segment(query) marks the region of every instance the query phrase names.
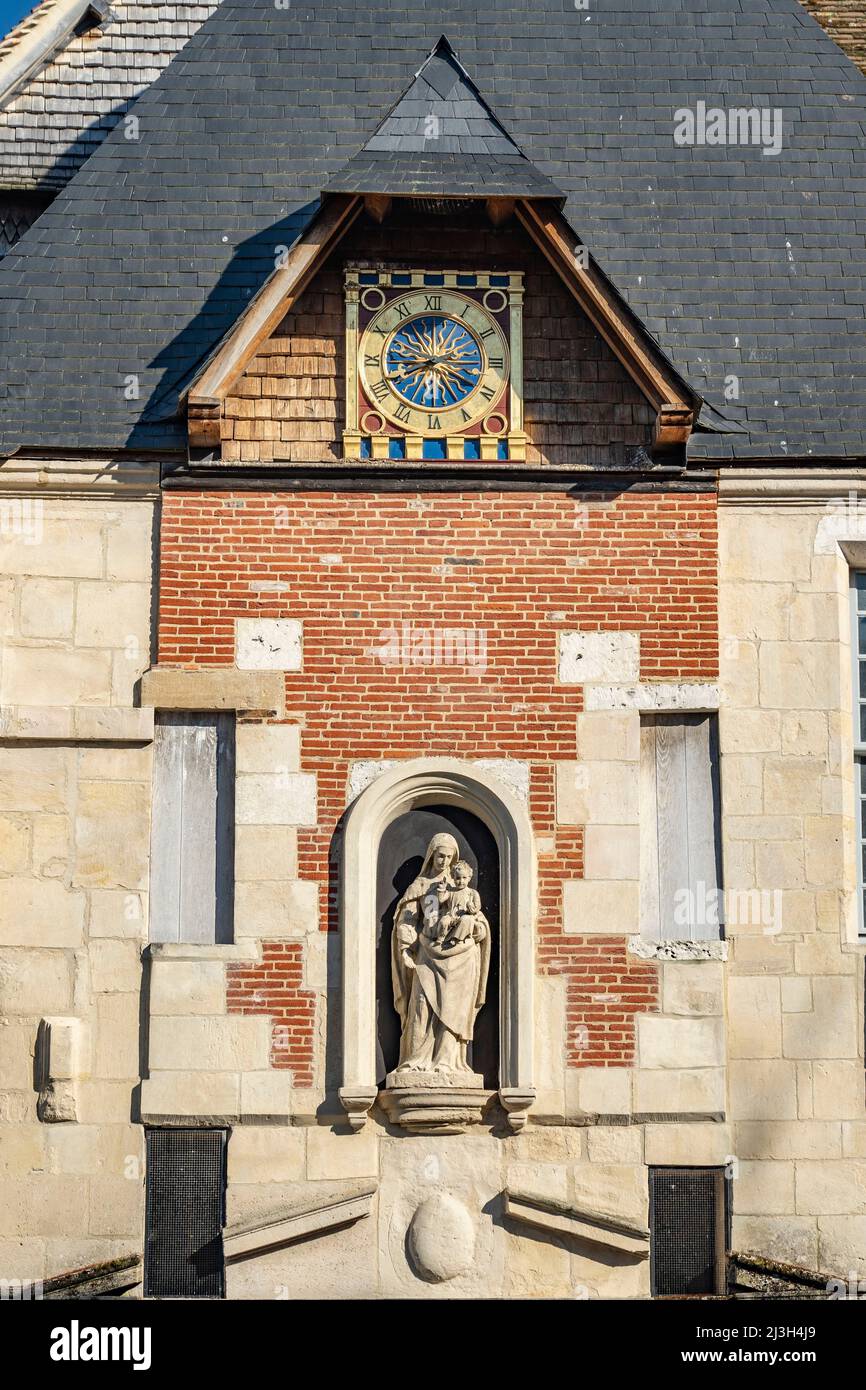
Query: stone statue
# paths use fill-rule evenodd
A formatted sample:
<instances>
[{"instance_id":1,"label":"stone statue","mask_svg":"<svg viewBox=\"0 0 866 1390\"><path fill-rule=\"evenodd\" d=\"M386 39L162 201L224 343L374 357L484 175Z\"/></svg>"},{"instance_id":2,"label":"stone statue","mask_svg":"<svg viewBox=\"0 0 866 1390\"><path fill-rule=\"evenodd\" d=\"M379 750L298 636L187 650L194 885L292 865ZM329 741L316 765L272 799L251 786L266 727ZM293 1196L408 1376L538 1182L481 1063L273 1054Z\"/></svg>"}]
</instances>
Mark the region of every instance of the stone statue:
<instances>
[{"instance_id":1,"label":"stone statue","mask_svg":"<svg viewBox=\"0 0 866 1390\"><path fill-rule=\"evenodd\" d=\"M477 1013L484 1004L490 956L490 929L477 891L470 886L472 867L460 860L457 842L451 834L441 833L431 838L420 874L402 896L395 911L392 944L392 973L395 1007L402 1021L401 1044L397 1073L434 1073L461 1083L474 1074L467 1061L467 1048L472 1039Z\"/></svg>"}]
</instances>

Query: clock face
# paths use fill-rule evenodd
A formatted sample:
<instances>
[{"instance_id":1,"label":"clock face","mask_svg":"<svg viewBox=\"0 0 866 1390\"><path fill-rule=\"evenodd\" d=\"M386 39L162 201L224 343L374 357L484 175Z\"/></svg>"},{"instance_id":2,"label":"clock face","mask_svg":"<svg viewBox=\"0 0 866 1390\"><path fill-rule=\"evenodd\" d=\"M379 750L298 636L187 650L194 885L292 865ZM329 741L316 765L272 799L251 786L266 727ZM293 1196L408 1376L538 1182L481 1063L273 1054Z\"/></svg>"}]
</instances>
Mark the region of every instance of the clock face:
<instances>
[{"instance_id":1,"label":"clock face","mask_svg":"<svg viewBox=\"0 0 866 1390\"><path fill-rule=\"evenodd\" d=\"M454 291L431 292L414 290L392 299L376 312L363 333L359 347L361 384L372 410L409 432L427 435L456 433L486 417L499 407L508 380L509 360L507 341L496 319L477 302Z\"/></svg>"},{"instance_id":2,"label":"clock face","mask_svg":"<svg viewBox=\"0 0 866 1390\"><path fill-rule=\"evenodd\" d=\"M428 315L410 320L393 333L385 351L386 380L394 391L413 406L439 410L457 405L471 395L479 383L483 370L483 351L479 342L465 325L457 319L438 315Z\"/></svg>"}]
</instances>

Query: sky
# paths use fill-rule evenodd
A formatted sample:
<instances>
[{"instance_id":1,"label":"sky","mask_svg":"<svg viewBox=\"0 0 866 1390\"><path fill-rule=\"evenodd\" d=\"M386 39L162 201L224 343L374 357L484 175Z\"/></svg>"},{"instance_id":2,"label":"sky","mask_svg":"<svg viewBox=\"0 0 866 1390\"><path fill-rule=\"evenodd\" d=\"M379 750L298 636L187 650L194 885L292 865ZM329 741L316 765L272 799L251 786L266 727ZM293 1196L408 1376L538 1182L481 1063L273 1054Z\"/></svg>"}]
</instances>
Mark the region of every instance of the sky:
<instances>
[{"instance_id":1,"label":"sky","mask_svg":"<svg viewBox=\"0 0 866 1390\"><path fill-rule=\"evenodd\" d=\"M0 0L0 36L4 36L24 15L34 8L37 0Z\"/></svg>"}]
</instances>

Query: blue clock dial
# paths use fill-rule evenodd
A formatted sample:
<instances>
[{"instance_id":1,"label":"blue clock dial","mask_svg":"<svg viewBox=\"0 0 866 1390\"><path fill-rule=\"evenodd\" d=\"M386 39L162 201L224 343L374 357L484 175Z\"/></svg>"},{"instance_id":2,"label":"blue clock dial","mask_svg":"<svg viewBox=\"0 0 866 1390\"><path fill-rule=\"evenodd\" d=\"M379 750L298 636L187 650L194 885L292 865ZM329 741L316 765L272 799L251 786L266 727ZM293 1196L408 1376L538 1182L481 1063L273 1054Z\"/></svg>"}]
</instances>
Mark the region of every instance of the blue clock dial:
<instances>
[{"instance_id":1,"label":"blue clock dial","mask_svg":"<svg viewBox=\"0 0 866 1390\"><path fill-rule=\"evenodd\" d=\"M457 320L446 316L431 314L413 318L396 330L387 347L383 364L387 381L395 392L411 406L429 409L447 409L462 402L475 390L482 378L484 364L481 347L469 330Z\"/></svg>"}]
</instances>

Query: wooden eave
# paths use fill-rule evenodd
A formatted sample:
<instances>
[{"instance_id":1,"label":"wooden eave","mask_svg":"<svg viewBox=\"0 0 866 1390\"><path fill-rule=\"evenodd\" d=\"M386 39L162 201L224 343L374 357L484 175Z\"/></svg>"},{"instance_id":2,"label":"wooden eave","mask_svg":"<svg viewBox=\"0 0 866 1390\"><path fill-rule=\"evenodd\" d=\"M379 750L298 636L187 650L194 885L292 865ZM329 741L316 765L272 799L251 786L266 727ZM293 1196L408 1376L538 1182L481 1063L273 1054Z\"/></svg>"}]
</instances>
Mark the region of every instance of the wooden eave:
<instances>
[{"instance_id":1,"label":"wooden eave","mask_svg":"<svg viewBox=\"0 0 866 1390\"><path fill-rule=\"evenodd\" d=\"M564 217L548 202L519 199L515 207L516 216L564 282L580 306L656 412L655 447L661 450L686 444L700 409L701 400L676 373L656 343L627 311L621 299L592 263L584 266L578 257L574 233Z\"/></svg>"},{"instance_id":2,"label":"wooden eave","mask_svg":"<svg viewBox=\"0 0 866 1390\"><path fill-rule=\"evenodd\" d=\"M218 448L223 407L226 398L262 344L274 331L353 223L363 207L363 198L351 195L331 195L289 251L285 263L273 272L236 321L181 397L181 405L186 402L190 446L198 448Z\"/></svg>"}]
</instances>

